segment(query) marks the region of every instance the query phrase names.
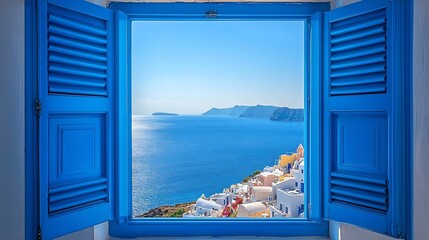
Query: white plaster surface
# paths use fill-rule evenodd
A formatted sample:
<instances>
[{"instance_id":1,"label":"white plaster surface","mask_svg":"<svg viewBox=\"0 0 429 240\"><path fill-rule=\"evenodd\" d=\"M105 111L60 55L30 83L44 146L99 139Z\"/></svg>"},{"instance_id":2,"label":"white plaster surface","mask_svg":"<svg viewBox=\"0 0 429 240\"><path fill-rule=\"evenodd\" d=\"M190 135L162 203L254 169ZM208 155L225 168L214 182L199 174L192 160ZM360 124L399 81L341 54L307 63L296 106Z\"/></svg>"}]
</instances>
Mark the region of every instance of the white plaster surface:
<instances>
[{"instance_id":1,"label":"white plaster surface","mask_svg":"<svg viewBox=\"0 0 429 240\"><path fill-rule=\"evenodd\" d=\"M335 240L399 240L395 238L394 238L374 232L363 229L349 224L332 221L330 221L330 239Z\"/></svg>"},{"instance_id":2,"label":"white plaster surface","mask_svg":"<svg viewBox=\"0 0 429 240\"><path fill-rule=\"evenodd\" d=\"M24 226L25 194L24 184L25 178L25 165L24 144L25 140L24 111L24 81L25 77L24 14L24 0L2 0L0 10L0 217L0 239L15 240L24 239L25 225Z\"/></svg>"},{"instance_id":3,"label":"white plaster surface","mask_svg":"<svg viewBox=\"0 0 429 240\"><path fill-rule=\"evenodd\" d=\"M56 238L54 239L57 240L104 240L108 238L108 222L104 222L94 226L72 233Z\"/></svg>"},{"instance_id":4,"label":"white plaster surface","mask_svg":"<svg viewBox=\"0 0 429 240\"><path fill-rule=\"evenodd\" d=\"M95 238L94 233L95 225L94 227L90 227L73 233L71 233L61 237L55 238L55 240L102 240L106 239L106 236L105 236L101 238Z\"/></svg>"},{"instance_id":5,"label":"white plaster surface","mask_svg":"<svg viewBox=\"0 0 429 240\"><path fill-rule=\"evenodd\" d=\"M429 239L429 44L429 0L414 0L414 41L413 45L414 65L413 69L414 79L413 83L414 99L414 191L414 240L424 240Z\"/></svg>"},{"instance_id":6,"label":"white plaster surface","mask_svg":"<svg viewBox=\"0 0 429 240\"><path fill-rule=\"evenodd\" d=\"M95 226L94 227L94 239L97 240L103 240L107 238L108 234L108 222L104 222L104 223L99 224Z\"/></svg>"},{"instance_id":7,"label":"white plaster surface","mask_svg":"<svg viewBox=\"0 0 429 240\"><path fill-rule=\"evenodd\" d=\"M361 1L362 0L331 0L331 8L333 9L348 5L354 3Z\"/></svg>"},{"instance_id":8,"label":"white plaster surface","mask_svg":"<svg viewBox=\"0 0 429 240\"><path fill-rule=\"evenodd\" d=\"M350 240L363 240L361 239L370 240L394 240L397 238L388 237L388 236L377 233L370 231L364 230L355 226L347 224L341 223L340 232L341 234L339 239Z\"/></svg>"}]
</instances>

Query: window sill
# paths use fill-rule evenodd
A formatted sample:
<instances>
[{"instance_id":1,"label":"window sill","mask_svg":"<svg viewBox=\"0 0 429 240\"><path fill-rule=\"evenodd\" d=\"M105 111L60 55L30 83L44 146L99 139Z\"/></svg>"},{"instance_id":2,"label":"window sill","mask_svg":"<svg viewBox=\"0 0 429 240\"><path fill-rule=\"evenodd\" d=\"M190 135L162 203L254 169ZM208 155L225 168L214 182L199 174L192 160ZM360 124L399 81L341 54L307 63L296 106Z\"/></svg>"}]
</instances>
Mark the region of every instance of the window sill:
<instances>
[{"instance_id":1,"label":"window sill","mask_svg":"<svg viewBox=\"0 0 429 240\"><path fill-rule=\"evenodd\" d=\"M211 240L215 239L230 240L246 240L250 239L261 240L281 240L279 239L286 240L329 240L330 238L325 236L323 237L317 236L295 237L244 237L246 236L238 237L212 237L208 236L206 237L148 237L136 238L134 239L147 240L190 240L194 239L203 240ZM129 238L108 238L108 240L129 240Z\"/></svg>"}]
</instances>

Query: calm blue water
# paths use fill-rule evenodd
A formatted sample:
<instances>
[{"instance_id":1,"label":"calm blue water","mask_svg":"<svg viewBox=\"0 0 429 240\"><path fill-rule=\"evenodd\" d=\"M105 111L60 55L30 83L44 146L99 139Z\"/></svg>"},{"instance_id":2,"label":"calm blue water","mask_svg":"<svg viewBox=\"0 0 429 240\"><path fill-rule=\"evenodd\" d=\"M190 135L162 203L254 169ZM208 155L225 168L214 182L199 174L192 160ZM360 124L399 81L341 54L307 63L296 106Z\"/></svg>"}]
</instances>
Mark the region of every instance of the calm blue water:
<instances>
[{"instance_id":1,"label":"calm blue water","mask_svg":"<svg viewBox=\"0 0 429 240\"><path fill-rule=\"evenodd\" d=\"M196 200L203 193L207 196L217 192L222 192L223 188L228 187L232 184L239 182L245 177L257 170L263 169L267 165L272 166L280 154L295 151L298 144L303 142L303 123L274 122L267 120L248 119L231 117L193 116L133 116L133 168L133 215L141 214L154 207L192 201Z\"/></svg>"}]
</instances>

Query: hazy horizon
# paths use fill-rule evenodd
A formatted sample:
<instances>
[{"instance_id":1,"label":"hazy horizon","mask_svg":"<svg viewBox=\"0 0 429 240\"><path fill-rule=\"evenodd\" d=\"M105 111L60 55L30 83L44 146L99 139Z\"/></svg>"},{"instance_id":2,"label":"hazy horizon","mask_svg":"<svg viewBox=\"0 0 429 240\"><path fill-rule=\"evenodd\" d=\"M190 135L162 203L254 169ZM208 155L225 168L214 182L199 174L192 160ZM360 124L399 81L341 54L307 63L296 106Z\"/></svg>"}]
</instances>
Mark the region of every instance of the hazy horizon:
<instances>
[{"instance_id":1,"label":"hazy horizon","mask_svg":"<svg viewBox=\"0 0 429 240\"><path fill-rule=\"evenodd\" d=\"M217 107L215 106L208 109L207 110L200 113L186 114L182 114L175 112L157 111L151 112L153 113L143 114L131 114L134 116L148 116L153 114L154 113L169 113L181 115L186 116L196 116L201 115L206 112L214 108L221 109L227 108L231 108L235 106L247 106L252 107L250 106L252 105L247 105L237 104L236 105L227 107ZM284 108L282 107L287 107L291 108L292 107L286 106L274 106L275 107ZM292 108L294 109L304 109L302 108ZM273 105L262 105L263 106L271 106ZM262 104L256 104L259 105L260 105ZM253 105L252 106L257 106L255 105Z\"/></svg>"},{"instance_id":2,"label":"hazy horizon","mask_svg":"<svg viewBox=\"0 0 429 240\"><path fill-rule=\"evenodd\" d=\"M268 21L264 22L218 21L134 21L132 27L132 115L150 115L155 112L176 113L180 115L199 115L213 108L228 108L237 105L253 106L258 105L265 105L294 108L303 108L304 98L304 23L300 21Z\"/></svg>"}]
</instances>

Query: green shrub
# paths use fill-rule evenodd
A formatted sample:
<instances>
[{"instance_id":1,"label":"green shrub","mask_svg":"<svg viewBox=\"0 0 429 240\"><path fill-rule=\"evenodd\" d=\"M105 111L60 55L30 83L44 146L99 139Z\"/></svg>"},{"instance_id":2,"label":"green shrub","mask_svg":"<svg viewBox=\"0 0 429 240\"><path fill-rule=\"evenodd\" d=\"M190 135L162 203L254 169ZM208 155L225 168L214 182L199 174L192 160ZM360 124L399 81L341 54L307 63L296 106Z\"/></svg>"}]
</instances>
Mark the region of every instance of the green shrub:
<instances>
[{"instance_id":1,"label":"green shrub","mask_svg":"<svg viewBox=\"0 0 429 240\"><path fill-rule=\"evenodd\" d=\"M185 209L179 209L177 210L173 213L168 216L170 217L182 217L182 215L186 212Z\"/></svg>"}]
</instances>

